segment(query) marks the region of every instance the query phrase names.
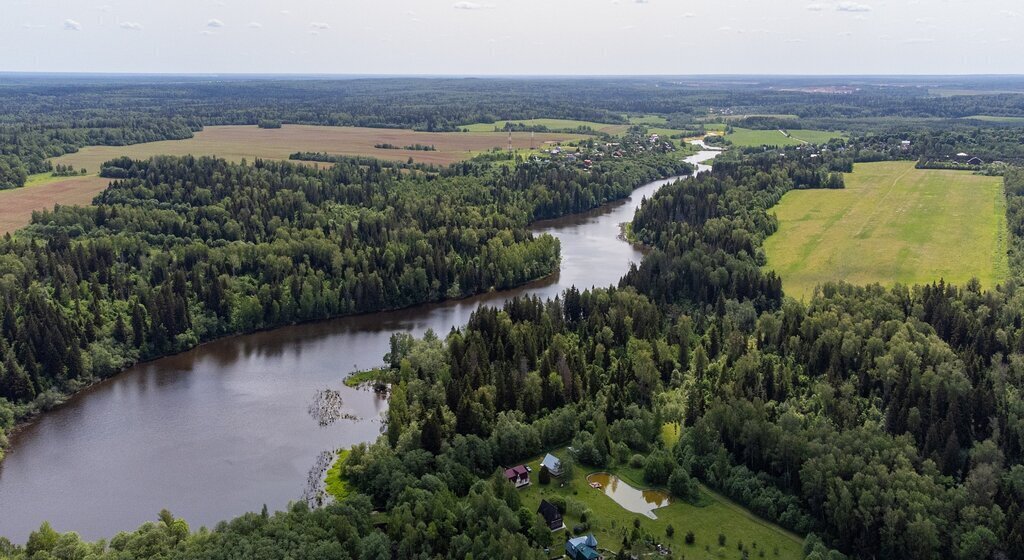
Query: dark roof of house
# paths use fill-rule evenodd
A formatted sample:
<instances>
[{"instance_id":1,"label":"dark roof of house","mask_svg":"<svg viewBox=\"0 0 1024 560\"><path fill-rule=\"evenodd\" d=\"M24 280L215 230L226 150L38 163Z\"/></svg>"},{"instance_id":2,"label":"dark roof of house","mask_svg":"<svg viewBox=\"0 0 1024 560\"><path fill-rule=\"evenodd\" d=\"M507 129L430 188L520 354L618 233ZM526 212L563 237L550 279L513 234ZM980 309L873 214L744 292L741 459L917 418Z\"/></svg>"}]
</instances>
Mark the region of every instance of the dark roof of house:
<instances>
[{"instance_id":1,"label":"dark roof of house","mask_svg":"<svg viewBox=\"0 0 1024 560\"><path fill-rule=\"evenodd\" d=\"M545 500L541 500L538 511L548 522L558 519L562 517L556 506Z\"/></svg>"},{"instance_id":2,"label":"dark roof of house","mask_svg":"<svg viewBox=\"0 0 1024 560\"><path fill-rule=\"evenodd\" d=\"M506 478L512 479L528 475L528 471L524 465L518 465L511 468L506 469L504 473Z\"/></svg>"}]
</instances>

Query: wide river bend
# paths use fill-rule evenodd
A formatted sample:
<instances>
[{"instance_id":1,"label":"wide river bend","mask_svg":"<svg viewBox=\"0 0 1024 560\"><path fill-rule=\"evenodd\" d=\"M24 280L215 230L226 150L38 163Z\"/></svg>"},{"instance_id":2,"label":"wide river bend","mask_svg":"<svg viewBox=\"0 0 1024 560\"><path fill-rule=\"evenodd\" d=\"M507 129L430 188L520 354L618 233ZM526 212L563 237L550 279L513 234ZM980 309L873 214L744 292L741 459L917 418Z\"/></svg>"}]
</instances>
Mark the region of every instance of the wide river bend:
<instances>
[{"instance_id":1,"label":"wide river bend","mask_svg":"<svg viewBox=\"0 0 1024 560\"><path fill-rule=\"evenodd\" d=\"M650 183L635 190L631 197L583 214L535 224L534 233L548 233L560 239L562 260L559 274L518 289L451 302L306 324L213 341L185 353L138 365L72 397L66 405L43 415L13 436L7 457L0 465L0 535L20 544L46 519L59 531L77 530L85 539L109 538L123 530L132 530L165 508L197 528L262 508L279 509L300 498L311 466L322 451L374 440L381 431L380 415L387 403L370 391L345 388L341 381L352 371L381 365L392 332L407 331L419 336L429 328L442 335L463 324L480 304L498 305L522 293L550 299L572 285L580 289L615 284L642 253L618 237L621 223L630 221L642 198L648 197L672 179ZM326 388L341 390L345 412L359 418L321 427L307 410L317 393ZM704 150L687 159L693 163L707 162L719 152Z\"/></svg>"}]
</instances>

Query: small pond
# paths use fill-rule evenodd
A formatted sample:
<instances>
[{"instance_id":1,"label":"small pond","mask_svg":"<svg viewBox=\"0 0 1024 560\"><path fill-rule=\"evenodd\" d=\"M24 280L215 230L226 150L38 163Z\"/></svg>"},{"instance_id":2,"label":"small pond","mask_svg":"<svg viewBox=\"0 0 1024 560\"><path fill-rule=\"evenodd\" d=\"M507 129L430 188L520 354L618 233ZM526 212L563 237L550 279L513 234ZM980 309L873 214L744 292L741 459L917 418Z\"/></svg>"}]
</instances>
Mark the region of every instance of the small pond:
<instances>
[{"instance_id":1,"label":"small pond","mask_svg":"<svg viewBox=\"0 0 1024 560\"><path fill-rule=\"evenodd\" d=\"M626 510L631 512L645 515L653 519L657 518L653 511L658 508L669 505L671 500L667 493L659 490L640 490L633 487L616 476L609 473L595 473L587 476L587 481L592 485L601 485L594 491L602 491Z\"/></svg>"}]
</instances>

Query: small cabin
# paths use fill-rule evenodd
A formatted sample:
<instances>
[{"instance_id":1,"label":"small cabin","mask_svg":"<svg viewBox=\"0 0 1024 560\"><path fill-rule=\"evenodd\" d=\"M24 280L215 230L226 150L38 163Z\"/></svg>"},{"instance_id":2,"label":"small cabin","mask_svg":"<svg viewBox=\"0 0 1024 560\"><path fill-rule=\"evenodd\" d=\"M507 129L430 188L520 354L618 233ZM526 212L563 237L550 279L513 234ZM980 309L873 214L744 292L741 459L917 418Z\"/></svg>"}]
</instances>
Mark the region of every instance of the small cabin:
<instances>
[{"instance_id":1,"label":"small cabin","mask_svg":"<svg viewBox=\"0 0 1024 560\"><path fill-rule=\"evenodd\" d=\"M565 528L561 512L552 504L546 500L542 500L538 509L537 513L543 517L547 526L548 526L551 531L557 531Z\"/></svg>"},{"instance_id":2,"label":"small cabin","mask_svg":"<svg viewBox=\"0 0 1024 560\"><path fill-rule=\"evenodd\" d=\"M529 485L530 481L529 472L525 465L520 465L506 469L504 472L505 477L514 487L519 488Z\"/></svg>"}]
</instances>

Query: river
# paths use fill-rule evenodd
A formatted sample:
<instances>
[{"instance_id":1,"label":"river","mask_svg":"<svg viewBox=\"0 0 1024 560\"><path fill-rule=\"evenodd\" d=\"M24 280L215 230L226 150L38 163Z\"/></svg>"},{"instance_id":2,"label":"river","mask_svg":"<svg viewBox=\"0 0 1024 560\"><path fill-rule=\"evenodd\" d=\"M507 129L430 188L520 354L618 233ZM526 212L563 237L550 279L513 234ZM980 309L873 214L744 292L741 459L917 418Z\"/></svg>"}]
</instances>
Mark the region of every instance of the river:
<instances>
[{"instance_id":1,"label":"river","mask_svg":"<svg viewBox=\"0 0 1024 560\"><path fill-rule=\"evenodd\" d=\"M66 405L42 415L15 435L0 469L0 535L20 544L46 519L59 531L75 530L87 539L109 538L155 518L163 507L188 521L193 529L262 508L281 509L302 495L309 470L321 452L377 438L386 402L368 390L343 387L342 380L352 371L382 365L391 333L404 330L418 336L430 328L442 336L464 323L480 304L498 305L521 293L551 298L571 286L583 288L616 284L632 262L638 262L642 253L619 238L620 224L631 220L639 202L672 179L643 185L626 198L590 212L535 224L534 233L548 233L560 239L562 260L559 274L518 289L403 310L310 323L213 341L185 353L138 365L72 397ZM355 417L322 428L307 409L320 389L341 390L345 412ZM708 161L719 153L703 150L687 159L693 163Z\"/></svg>"}]
</instances>

